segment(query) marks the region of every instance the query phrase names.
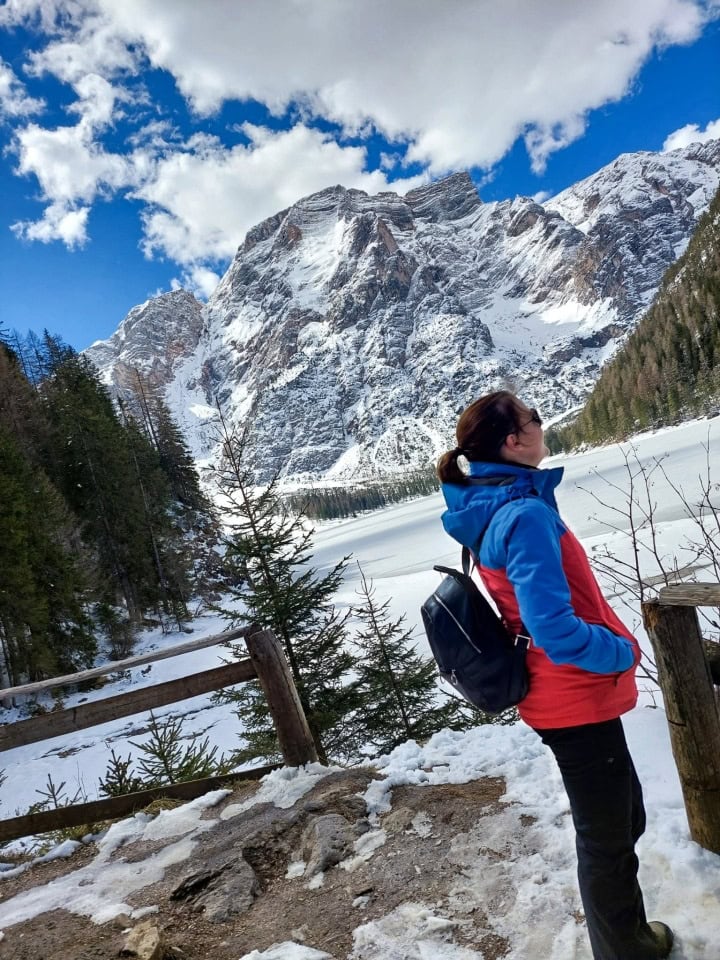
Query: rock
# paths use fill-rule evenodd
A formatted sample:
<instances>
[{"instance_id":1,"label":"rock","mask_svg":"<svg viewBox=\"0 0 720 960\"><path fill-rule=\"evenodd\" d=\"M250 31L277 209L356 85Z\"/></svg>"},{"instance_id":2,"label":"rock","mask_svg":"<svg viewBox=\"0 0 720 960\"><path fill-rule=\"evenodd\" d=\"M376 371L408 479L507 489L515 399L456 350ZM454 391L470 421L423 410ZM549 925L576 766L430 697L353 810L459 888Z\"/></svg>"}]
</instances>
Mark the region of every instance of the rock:
<instances>
[{"instance_id":1,"label":"rock","mask_svg":"<svg viewBox=\"0 0 720 960\"><path fill-rule=\"evenodd\" d=\"M120 956L140 960L164 960L166 951L162 935L156 924L151 921L142 921L128 933L123 947L120 951Z\"/></svg>"},{"instance_id":2,"label":"rock","mask_svg":"<svg viewBox=\"0 0 720 960\"><path fill-rule=\"evenodd\" d=\"M382 821L382 828L389 834L399 833L409 829L415 816L415 811L407 807L403 806L393 810L384 817Z\"/></svg>"},{"instance_id":3,"label":"rock","mask_svg":"<svg viewBox=\"0 0 720 960\"><path fill-rule=\"evenodd\" d=\"M172 900L190 899L194 910L203 912L206 919L212 922L225 922L231 917L246 912L251 906L259 892L260 887L254 871L243 857L234 852L221 859L215 857L203 870L194 872L186 876L170 895Z\"/></svg>"},{"instance_id":4,"label":"rock","mask_svg":"<svg viewBox=\"0 0 720 960\"><path fill-rule=\"evenodd\" d=\"M354 826L339 814L326 814L312 819L303 833L301 841L301 852L306 864L305 876L310 878L343 860L352 851L355 835Z\"/></svg>"},{"instance_id":5,"label":"rock","mask_svg":"<svg viewBox=\"0 0 720 960\"><path fill-rule=\"evenodd\" d=\"M258 894L260 889L255 873L246 861L239 859L233 869L225 873L204 892L195 899L195 909L203 912L206 919L212 922L221 923L248 910Z\"/></svg>"}]
</instances>

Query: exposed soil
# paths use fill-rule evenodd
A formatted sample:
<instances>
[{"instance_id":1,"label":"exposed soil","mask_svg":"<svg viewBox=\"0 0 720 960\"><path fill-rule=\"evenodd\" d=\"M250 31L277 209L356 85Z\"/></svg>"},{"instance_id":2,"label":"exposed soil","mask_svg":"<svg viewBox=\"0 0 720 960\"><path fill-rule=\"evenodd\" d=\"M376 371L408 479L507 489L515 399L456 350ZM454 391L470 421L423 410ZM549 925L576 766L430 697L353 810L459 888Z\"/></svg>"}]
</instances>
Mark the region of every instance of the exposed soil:
<instances>
[{"instance_id":1,"label":"exposed soil","mask_svg":"<svg viewBox=\"0 0 720 960\"><path fill-rule=\"evenodd\" d=\"M170 867L162 881L128 898L133 909L156 905L159 912L147 917L161 930L166 948L163 960L237 960L245 954L287 940L301 942L339 958L346 958L353 947L352 931L362 924L385 916L404 902L422 903L445 917L450 914L449 895L458 877L458 865L446 856L453 838L477 828L478 820L501 809L505 783L499 779L486 779L455 785L398 787L392 793L392 811L383 817L380 824L388 836L384 844L352 871L335 866L325 871L322 885L311 890L306 877L286 878L287 869L313 811L341 814L349 820L358 819L358 798L374 775L372 771L355 769L327 776L289 810L281 811L268 804L254 807L235 818L224 821L201 836L192 861ZM0 945L0 960L107 960L119 957L127 940L125 931L136 923L123 916L101 926L60 909L6 929ZM242 849L243 858L253 869L258 882L255 898L245 912L210 922L195 897L171 898L183 879L193 872L216 863L234 849ZM95 851L85 848L69 860L34 866L17 878L0 882L0 898L4 901L18 893L79 868L91 859ZM479 949L487 960L500 960L508 951L508 942L490 933L480 907L461 919L452 934L455 941ZM127 861L142 859L149 854L149 845L131 844L116 853ZM243 785L206 816L216 819L223 807L244 798L256 785Z\"/></svg>"}]
</instances>

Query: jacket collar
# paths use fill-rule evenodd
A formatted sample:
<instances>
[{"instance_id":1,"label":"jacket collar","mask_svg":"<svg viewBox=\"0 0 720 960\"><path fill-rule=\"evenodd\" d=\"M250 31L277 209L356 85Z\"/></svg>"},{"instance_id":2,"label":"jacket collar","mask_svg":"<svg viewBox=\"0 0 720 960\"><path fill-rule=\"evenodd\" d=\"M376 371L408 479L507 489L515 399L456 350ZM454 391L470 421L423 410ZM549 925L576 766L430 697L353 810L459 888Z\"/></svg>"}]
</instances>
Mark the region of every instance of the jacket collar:
<instances>
[{"instance_id":1,"label":"jacket collar","mask_svg":"<svg viewBox=\"0 0 720 960\"><path fill-rule=\"evenodd\" d=\"M564 473L564 467L557 467L541 469L507 463L491 463L470 461L469 476L474 479L514 478L512 485L518 493L524 494L534 492L556 508L554 491L561 481Z\"/></svg>"}]
</instances>

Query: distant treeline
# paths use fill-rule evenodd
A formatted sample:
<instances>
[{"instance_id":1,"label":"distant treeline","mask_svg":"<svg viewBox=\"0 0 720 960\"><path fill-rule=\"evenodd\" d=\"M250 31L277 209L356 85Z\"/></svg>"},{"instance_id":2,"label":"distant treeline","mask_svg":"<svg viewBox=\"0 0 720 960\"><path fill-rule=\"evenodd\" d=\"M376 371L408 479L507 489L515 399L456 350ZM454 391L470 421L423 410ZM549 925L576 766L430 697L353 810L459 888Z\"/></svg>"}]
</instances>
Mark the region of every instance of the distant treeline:
<instances>
[{"instance_id":1,"label":"distant treeline","mask_svg":"<svg viewBox=\"0 0 720 960\"><path fill-rule=\"evenodd\" d=\"M312 520L322 520L351 517L361 512L378 509L390 504L436 492L440 486L434 470L429 467L421 471L414 471L397 478L340 488L330 487L300 490L296 493L284 496L284 502L291 512L297 514L302 513Z\"/></svg>"},{"instance_id":2,"label":"distant treeline","mask_svg":"<svg viewBox=\"0 0 720 960\"><path fill-rule=\"evenodd\" d=\"M201 492L191 456L164 403L138 379L128 404L116 406L91 363L50 334L23 338L0 333L0 687L76 670L94 661L98 634L108 638L111 655L124 656L138 627L147 618L179 622L188 617L186 606L212 561L212 550L198 556L197 544L213 542L215 523L210 506Z\"/></svg>"},{"instance_id":3,"label":"distant treeline","mask_svg":"<svg viewBox=\"0 0 720 960\"><path fill-rule=\"evenodd\" d=\"M617 440L644 429L675 423L689 417L716 412L720 406L720 190L700 220L686 251L666 273L655 300L625 344L605 367L583 410L571 424L547 432L546 441L552 452L571 449L581 444Z\"/></svg>"}]
</instances>

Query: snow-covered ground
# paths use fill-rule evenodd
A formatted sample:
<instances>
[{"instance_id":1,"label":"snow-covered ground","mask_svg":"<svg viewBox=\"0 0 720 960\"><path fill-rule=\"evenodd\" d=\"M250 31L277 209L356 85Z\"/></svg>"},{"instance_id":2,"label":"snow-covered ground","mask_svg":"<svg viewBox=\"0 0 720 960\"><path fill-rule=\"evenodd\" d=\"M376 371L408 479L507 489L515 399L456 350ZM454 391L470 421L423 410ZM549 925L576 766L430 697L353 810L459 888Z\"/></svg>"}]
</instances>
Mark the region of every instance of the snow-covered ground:
<instances>
[{"instance_id":1,"label":"snow-covered ground","mask_svg":"<svg viewBox=\"0 0 720 960\"><path fill-rule=\"evenodd\" d=\"M494 832L506 855L491 860L482 852L464 873L465 895L481 897L494 871L500 871L518 893L511 912L494 917L495 931L512 943L507 960L588 958L584 931L572 916L578 905L574 873L574 844L560 777L538 738L520 723L512 727L481 727L464 734L441 732L423 747L409 742L378 762L388 779L371 787L366 798L372 814L387 809L387 791L402 783L462 782L481 775L505 777L509 811L485 823L484 845L492 849ZM645 681L638 706L626 719L626 731L645 791L649 827L639 846L642 882L650 915L672 924L677 934L676 960L706 960L720 956L720 859L691 842L658 691ZM459 562L458 549L440 527L441 498L436 495L355 519L325 525L316 533L314 563L325 569L350 552L374 582L379 600L391 598L392 610L417 625L419 606L437 581L432 564ZM140 837L147 830L169 830L179 837L172 856L188 856L200 825L197 802L162 815L170 820L154 827L142 815L110 829L94 862L57 883L0 904L0 928L61 904L100 920L129 909L122 901L143 878L136 862L132 881L119 868L112 884L106 857L120 835ZM126 740L145 720L141 716L6 752L1 762L7 778L0 791L0 816L8 818L37 800L48 774L72 793L78 784L93 798L111 746L121 755L134 751ZM562 513L590 551L609 545L620 559L629 559L630 541L611 505L621 505L628 475L620 448L614 446L548 462L565 465L566 475L558 496ZM406 904L384 919L365 924L358 920L353 957L357 960L425 960L480 960L481 954L453 943L451 923L429 904ZM690 503L698 497L707 468L707 447L718 485L720 478L720 418L637 437L634 448L646 464L660 457L670 480L681 486ZM212 648L135 670L101 691L68 696L66 705L123 691L132 684L151 683L214 666L223 652ZM689 555L685 542L692 529L681 503L656 471L652 493L657 502L658 541L662 552L682 565ZM162 715L190 711L187 729L207 731L212 743L229 750L240 732L229 707L213 707L206 696L158 711ZM319 771L282 771L271 775L263 788L279 806L313 786ZM327 955L300 945L285 944L272 951L249 954L244 960L319 960ZM543 835L538 854L526 856L510 822L523 813L535 817L534 832ZM353 603L360 573L353 562L337 599L339 604ZM629 598L615 588L613 601L627 622L639 623L639 612L626 609ZM180 642L179 637L147 634L141 649ZM223 622L208 617L196 622L196 634L220 632ZM148 884L164 866L150 858L146 861ZM648 555L645 573L651 577L658 571ZM378 836L374 856L382 856L382 836ZM79 901L75 896L80 880L86 895ZM0 720L9 721L15 714L6 710ZM418 644L427 648L418 629Z\"/></svg>"}]
</instances>

